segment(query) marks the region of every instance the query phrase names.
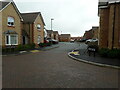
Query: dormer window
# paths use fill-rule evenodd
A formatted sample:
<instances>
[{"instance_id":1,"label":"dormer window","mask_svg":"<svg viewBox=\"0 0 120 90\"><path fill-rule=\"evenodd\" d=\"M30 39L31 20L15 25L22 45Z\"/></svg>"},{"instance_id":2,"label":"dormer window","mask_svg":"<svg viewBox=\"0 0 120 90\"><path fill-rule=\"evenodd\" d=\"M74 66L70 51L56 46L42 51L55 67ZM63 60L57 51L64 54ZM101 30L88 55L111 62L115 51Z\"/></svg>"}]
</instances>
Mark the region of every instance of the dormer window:
<instances>
[{"instance_id":1,"label":"dormer window","mask_svg":"<svg viewBox=\"0 0 120 90\"><path fill-rule=\"evenodd\" d=\"M40 24L37 24L37 29L40 30L41 28Z\"/></svg>"},{"instance_id":2,"label":"dormer window","mask_svg":"<svg viewBox=\"0 0 120 90\"><path fill-rule=\"evenodd\" d=\"M7 22L8 20L8 26L14 26L14 18L12 17L8 17Z\"/></svg>"}]
</instances>

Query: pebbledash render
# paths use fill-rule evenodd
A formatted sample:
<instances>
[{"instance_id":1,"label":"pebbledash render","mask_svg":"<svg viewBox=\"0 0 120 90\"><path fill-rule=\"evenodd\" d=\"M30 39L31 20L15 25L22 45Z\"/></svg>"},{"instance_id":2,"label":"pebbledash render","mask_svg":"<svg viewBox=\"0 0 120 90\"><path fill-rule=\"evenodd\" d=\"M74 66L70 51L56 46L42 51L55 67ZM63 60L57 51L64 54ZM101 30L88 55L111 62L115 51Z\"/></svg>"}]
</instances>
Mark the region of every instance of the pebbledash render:
<instances>
[{"instance_id":1,"label":"pebbledash render","mask_svg":"<svg viewBox=\"0 0 120 90\"><path fill-rule=\"evenodd\" d=\"M102 48L107 48L111 49L116 48L120 49L120 1L111 1L113 0L106 2L99 2L99 7L98 5L99 11L100 22L99 35L99 47Z\"/></svg>"},{"instance_id":2,"label":"pebbledash render","mask_svg":"<svg viewBox=\"0 0 120 90\"><path fill-rule=\"evenodd\" d=\"M22 42L21 37L22 36L21 29L21 24L22 18L19 11L18 10L14 2L0 2L1 3L0 14L0 22L1 20L0 25L0 31L1 29L0 34L1 32L0 38L3 40L1 40L3 48L4 46L13 45L17 45L21 44L21 40Z\"/></svg>"}]
</instances>

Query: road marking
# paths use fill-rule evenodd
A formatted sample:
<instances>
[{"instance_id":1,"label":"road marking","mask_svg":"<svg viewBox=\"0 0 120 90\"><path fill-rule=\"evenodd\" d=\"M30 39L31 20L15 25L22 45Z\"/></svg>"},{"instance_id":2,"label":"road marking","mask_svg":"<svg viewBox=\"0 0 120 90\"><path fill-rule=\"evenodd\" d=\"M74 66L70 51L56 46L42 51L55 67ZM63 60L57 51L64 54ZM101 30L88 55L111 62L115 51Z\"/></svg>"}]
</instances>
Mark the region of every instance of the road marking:
<instances>
[{"instance_id":1,"label":"road marking","mask_svg":"<svg viewBox=\"0 0 120 90\"><path fill-rule=\"evenodd\" d=\"M120 67L118 66L111 65L98 63L90 61L89 61L82 59L77 58L69 54L72 52L70 52L69 51L68 56L74 59L75 60L83 62L94 65L104 67L110 67L111 68L120 69Z\"/></svg>"},{"instance_id":2,"label":"road marking","mask_svg":"<svg viewBox=\"0 0 120 90\"><path fill-rule=\"evenodd\" d=\"M74 52L76 51L71 51L73 52L69 52L71 53L69 54L80 55L79 52L79 51Z\"/></svg>"},{"instance_id":3,"label":"road marking","mask_svg":"<svg viewBox=\"0 0 120 90\"><path fill-rule=\"evenodd\" d=\"M28 51L20 51L20 53L24 53Z\"/></svg>"},{"instance_id":4,"label":"road marking","mask_svg":"<svg viewBox=\"0 0 120 90\"><path fill-rule=\"evenodd\" d=\"M30 52L34 53L41 52L39 50L31 50Z\"/></svg>"}]
</instances>

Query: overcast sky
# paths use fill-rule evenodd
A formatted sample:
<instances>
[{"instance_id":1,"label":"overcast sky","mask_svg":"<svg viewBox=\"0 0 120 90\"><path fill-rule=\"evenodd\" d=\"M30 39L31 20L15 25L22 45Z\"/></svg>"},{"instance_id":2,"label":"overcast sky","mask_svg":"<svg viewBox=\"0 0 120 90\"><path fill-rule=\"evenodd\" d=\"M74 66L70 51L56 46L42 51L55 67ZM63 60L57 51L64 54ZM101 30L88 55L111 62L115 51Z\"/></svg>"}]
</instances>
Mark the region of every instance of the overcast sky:
<instances>
[{"instance_id":1,"label":"overcast sky","mask_svg":"<svg viewBox=\"0 0 120 90\"><path fill-rule=\"evenodd\" d=\"M14 0L18 8L22 13L25 12L41 12L44 19L46 25L45 27L50 30L51 28L51 18L54 18L53 23L53 30L55 30L59 31L59 34L63 34L65 33L69 34L69 33L73 36L83 36L84 32L92 28L92 26L98 26L99 24L99 17L97 16L98 10L98 0Z\"/></svg>"}]
</instances>

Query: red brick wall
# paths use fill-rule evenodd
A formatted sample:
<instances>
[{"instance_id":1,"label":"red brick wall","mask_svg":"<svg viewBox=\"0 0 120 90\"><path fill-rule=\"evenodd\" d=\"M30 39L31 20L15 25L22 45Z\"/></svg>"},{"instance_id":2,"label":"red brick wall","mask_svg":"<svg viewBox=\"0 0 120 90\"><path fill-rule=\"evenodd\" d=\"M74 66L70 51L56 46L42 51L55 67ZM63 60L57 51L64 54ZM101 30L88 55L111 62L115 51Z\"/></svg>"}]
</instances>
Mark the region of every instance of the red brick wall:
<instances>
[{"instance_id":1,"label":"red brick wall","mask_svg":"<svg viewBox=\"0 0 120 90\"><path fill-rule=\"evenodd\" d=\"M120 48L120 3L118 4L110 4L109 3L108 8L100 9L100 25L99 40L99 47L102 48L107 48L111 49L116 48Z\"/></svg>"},{"instance_id":2,"label":"red brick wall","mask_svg":"<svg viewBox=\"0 0 120 90\"><path fill-rule=\"evenodd\" d=\"M108 29L109 25L109 9L107 8L103 8L105 9L101 9L100 12L100 26L99 39L99 47L102 48L107 48L108 46L108 31L109 27Z\"/></svg>"}]
</instances>

